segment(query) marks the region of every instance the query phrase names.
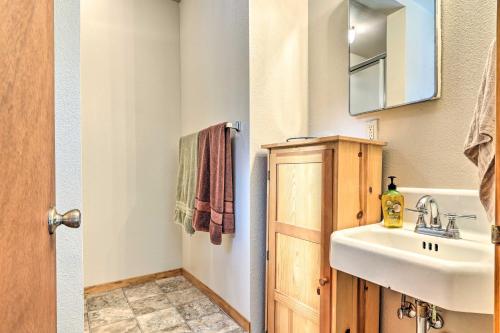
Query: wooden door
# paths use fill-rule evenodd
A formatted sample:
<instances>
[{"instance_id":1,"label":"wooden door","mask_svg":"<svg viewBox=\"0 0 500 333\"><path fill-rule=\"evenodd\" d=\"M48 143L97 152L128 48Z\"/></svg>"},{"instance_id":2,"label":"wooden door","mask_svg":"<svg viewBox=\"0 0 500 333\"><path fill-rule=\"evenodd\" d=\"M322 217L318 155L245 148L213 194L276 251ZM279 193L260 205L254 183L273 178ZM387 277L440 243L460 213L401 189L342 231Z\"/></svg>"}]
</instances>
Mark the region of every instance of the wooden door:
<instances>
[{"instance_id":1,"label":"wooden door","mask_svg":"<svg viewBox=\"0 0 500 333\"><path fill-rule=\"evenodd\" d=\"M47 214L50 207L54 205L54 122L53 5L52 0L0 0L0 332L32 333L56 332L55 239L48 234Z\"/></svg>"},{"instance_id":2,"label":"wooden door","mask_svg":"<svg viewBox=\"0 0 500 333\"><path fill-rule=\"evenodd\" d=\"M329 263L329 237L332 230L333 150L281 154L272 152L270 156L270 167L268 241L269 252L267 300L268 328L269 333L325 333L330 331L331 284L331 269Z\"/></svg>"}]
</instances>

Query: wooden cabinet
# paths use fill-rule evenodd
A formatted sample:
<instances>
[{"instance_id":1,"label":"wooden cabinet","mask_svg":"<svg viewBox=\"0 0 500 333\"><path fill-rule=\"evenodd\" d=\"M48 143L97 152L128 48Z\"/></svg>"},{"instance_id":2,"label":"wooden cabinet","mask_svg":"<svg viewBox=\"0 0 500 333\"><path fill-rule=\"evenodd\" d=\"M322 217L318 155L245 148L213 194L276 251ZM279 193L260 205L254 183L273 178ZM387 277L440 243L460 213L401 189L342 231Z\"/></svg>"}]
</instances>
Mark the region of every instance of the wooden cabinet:
<instances>
[{"instance_id":1,"label":"wooden cabinet","mask_svg":"<svg viewBox=\"0 0 500 333\"><path fill-rule=\"evenodd\" d=\"M382 142L334 136L292 143L264 145L269 151L269 164L267 246L268 259L267 264L266 305L267 329L269 333L378 333L379 301L379 290L377 286L340 272L333 271L329 264L330 235L332 231L380 221L380 201L382 170Z\"/></svg>"}]
</instances>

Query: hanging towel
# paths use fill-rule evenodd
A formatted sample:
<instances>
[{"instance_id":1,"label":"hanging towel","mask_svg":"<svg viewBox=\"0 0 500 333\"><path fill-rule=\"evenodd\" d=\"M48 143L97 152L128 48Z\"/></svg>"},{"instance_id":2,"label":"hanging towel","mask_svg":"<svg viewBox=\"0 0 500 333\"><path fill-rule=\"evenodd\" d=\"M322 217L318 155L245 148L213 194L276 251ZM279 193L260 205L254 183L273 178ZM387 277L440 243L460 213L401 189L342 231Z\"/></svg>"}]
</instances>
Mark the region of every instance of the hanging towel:
<instances>
[{"instance_id":1,"label":"hanging towel","mask_svg":"<svg viewBox=\"0 0 500 333\"><path fill-rule=\"evenodd\" d=\"M209 232L211 242L216 245L221 244L222 238L222 234L229 234L234 233L235 229L233 203L232 160L230 131L226 129L226 122L210 127L200 132L198 140L198 169L197 186L193 224L194 230Z\"/></svg>"},{"instance_id":2,"label":"hanging towel","mask_svg":"<svg viewBox=\"0 0 500 333\"><path fill-rule=\"evenodd\" d=\"M192 234L196 231L192 228L192 223L194 212L194 208L196 192L196 180L198 168L198 132L181 138L179 142L179 157L177 179L177 187L176 198L175 215L174 219L175 223L182 225L187 233Z\"/></svg>"},{"instance_id":3,"label":"hanging towel","mask_svg":"<svg viewBox=\"0 0 500 333\"><path fill-rule=\"evenodd\" d=\"M480 182L479 191L480 200L486 211L490 222L493 222L495 218L495 168L496 110L496 40L490 46L487 62L483 74L482 83L479 92L470 128L465 144L464 153L478 168L479 178Z\"/></svg>"}]
</instances>

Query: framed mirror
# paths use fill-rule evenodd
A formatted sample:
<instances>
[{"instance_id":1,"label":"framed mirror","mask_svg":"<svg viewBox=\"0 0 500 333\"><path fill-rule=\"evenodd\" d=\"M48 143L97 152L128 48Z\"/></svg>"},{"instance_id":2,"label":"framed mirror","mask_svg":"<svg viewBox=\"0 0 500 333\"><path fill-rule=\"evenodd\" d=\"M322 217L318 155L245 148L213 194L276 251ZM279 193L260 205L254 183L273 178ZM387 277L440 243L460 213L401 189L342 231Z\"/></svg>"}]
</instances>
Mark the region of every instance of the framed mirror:
<instances>
[{"instance_id":1,"label":"framed mirror","mask_svg":"<svg viewBox=\"0 0 500 333\"><path fill-rule=\"evenodd\" d=\"M440 92L440 0L349 0L349 25L348 29L349 51L349 111L351 116L439 98Z\"/></svg>"}]
</instances>

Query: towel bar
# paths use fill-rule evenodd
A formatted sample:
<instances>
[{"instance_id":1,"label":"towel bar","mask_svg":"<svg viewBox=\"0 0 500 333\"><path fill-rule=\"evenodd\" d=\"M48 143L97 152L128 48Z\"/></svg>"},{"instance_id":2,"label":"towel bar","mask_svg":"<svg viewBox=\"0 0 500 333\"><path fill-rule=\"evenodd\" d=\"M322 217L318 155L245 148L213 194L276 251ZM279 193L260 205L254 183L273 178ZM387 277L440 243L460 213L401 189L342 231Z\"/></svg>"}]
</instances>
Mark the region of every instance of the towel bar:
<instances>
[{"instance_id":1,"label":"towel bar","mask_svg":"<svg viewBox=\"0 0 500 333\"><path fill-rule=\"evenodd\" d=\"M240 132L240 121L236 121L234 122L230 122L226 123L226 128L229 128L234 129L238 132Z\"/></svg>"}]
</instances>

